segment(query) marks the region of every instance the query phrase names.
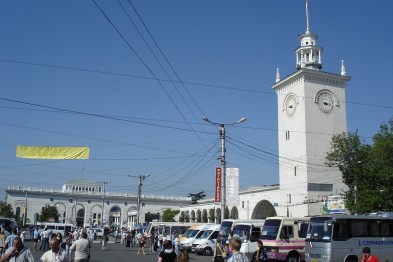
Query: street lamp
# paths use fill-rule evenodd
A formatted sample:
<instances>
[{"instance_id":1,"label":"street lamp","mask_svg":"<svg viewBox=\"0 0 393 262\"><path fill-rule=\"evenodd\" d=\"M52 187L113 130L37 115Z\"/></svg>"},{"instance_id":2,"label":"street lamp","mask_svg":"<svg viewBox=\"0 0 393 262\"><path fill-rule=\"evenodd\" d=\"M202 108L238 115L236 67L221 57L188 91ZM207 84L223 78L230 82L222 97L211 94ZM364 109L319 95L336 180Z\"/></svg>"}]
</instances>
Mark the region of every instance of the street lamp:
<instances>
[{"instance_id":1,"label":"street lamp","mask_svg":"<svg viewBox=\"0 0 393 262\"><path fill-rule=\"evenodd\" d=\"M221 223L225 218L225 214L226 194L226 174L225 147L225 125L234 125L242 123L246 121L246 118L243 117L236 122L224 124L222 123L218 123L211 121L205 116L202 119L207 122L214 125L219 126L219 133L221 141L221 155L220 159L222 172L221 187Z\"/></svg>"},{"instance_id":2,"label":"street lamp","mask_svg":"<svg viewBox=\"0 0 393 262\"><path fill-rule=\"evenodd\" d=\"M104 218L105 214L105 185L110 183L111 182L110 180L108 181L101 182L103 185L103 191L102 204L101 219L101 227L103 227Z\"/></svg>"}]
</instances>

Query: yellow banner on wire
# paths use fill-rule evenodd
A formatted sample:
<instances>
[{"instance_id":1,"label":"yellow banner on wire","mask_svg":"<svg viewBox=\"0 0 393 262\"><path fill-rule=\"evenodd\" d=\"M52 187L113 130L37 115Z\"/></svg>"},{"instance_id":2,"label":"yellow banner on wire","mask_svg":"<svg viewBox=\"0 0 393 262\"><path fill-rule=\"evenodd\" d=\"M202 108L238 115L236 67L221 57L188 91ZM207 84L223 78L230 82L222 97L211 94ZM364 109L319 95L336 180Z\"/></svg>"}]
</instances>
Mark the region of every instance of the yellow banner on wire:
<instances>
[{"instance_id":1,"label":"yellow banner on wire","mask_svg":"<svg viewBox=\"0 0 393 262\"><path fill-rule=\"evenodd\" d=\"M42 146L17 146L16 151L16 157L19 158L43 159L89 159L89 147L64 147Z\"/></svg>"}]
</instances>

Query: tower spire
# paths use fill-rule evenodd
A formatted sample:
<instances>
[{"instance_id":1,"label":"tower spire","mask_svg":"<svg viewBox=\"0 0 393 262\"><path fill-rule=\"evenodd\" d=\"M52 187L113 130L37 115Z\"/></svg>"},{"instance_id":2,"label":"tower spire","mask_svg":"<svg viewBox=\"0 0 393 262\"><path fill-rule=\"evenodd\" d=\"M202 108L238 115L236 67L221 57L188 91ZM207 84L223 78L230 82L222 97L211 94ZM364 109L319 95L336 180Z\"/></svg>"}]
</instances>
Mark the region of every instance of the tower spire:
<instances>
[{"instance_id":1,"label":"tower spire","mask_svg":"<svg viewBox=\"0 0 393 262\"><path fill-rule=\"evenodd\" d=\"M308 4L308 0L305 1L306 11L306 34L310 34L309 23L309 19Z\"/></svg>"},{"instance_id":2,"label":"tower spire","mask_svg":"<svg viewBox=\"0 0 393 262\"><path fill-rule=\"evenodd\" d=\"M296 50L296 65L297 69L305 68L315 70L320 70L322 67L322 47L317 46L317 42L318 36L315 34L311 33L309 23L308 0L306 0L306 31L303 35L299 35L300 45Z\"/></svg>"}]
</instances>

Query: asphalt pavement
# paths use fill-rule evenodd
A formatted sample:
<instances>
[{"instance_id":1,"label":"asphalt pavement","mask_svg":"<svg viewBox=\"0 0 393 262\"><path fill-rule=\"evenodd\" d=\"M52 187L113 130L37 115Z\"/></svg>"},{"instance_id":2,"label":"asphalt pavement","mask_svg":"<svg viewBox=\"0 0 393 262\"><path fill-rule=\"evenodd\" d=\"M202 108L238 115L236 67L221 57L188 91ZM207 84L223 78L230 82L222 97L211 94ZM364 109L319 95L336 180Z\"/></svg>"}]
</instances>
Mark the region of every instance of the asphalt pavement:
<instances>
[{"instance_id":1,"label":"asphalt pavement","mask_svg":"<svg viewBox=\"0 0 393 262\"><path fill-rule=\"evenodd\" d=\"M139 256L137 253L138 247L122 247L119 241L115 244L112 238L107 244L106 250L101 250L101 245L99 241L93 241L91 245L91 257L90 262L100 262L109 261L113 262L118 261L126 261L149 262L156 262L158 258L158 252L153 252L149 251L149 247L146 247L145 250L146 255L140 254ZM212 256L204 256L190 253L190 262L212 262ZM43 255L44 251L32 251L35 261L40 261L40 257ZM31 249L32 241L25 241L25 245ZM38 241L38 248L40 244Z\"/></svg>"}]
</instances>

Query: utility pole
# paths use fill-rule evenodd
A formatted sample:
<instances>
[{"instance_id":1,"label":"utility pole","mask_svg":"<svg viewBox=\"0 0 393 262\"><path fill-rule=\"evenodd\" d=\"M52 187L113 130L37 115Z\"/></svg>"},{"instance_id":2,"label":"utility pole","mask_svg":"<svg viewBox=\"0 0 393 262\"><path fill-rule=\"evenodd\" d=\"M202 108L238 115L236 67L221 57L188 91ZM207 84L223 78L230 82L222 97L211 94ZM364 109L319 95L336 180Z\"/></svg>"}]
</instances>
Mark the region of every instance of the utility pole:
<instances>
[{"instance_id":1,"label":"utility pole","mask_svg":"<svg viewBox=\"0 0 393 262\"><path fill-rule=\"evenodd\" d=\"M226 153L225 144L225 125L234 125L242 123L247 120L244 117L235 122L227 124L218 123L210 121L206 116L202 118L202 119L207 122L214 125L218 125L219 127L219 132L221 143L221 154L220 158L221 166L222 172L221 170L222 175L221 184L221 222L225 219L225 215L226 195L226 170L225 151Z\"/></svg>"},{"instance_id":2,"label":"utility pole","mask_svg":"<svg viewBox=\"0 0 393 262\"><path fill-rule=\"evenodd\" d=\"M151 175L148 175L150 174L141 176L140 174L139 179L138 191L137 206L137 223L139 226L140 222L140 215L141 201L142 185L143 180L144 180Z\"/></svg>"},{"instance_id":3,"label":"utility pole","mask_svg":"<svg viewBox=\"0 0 393 262\"><path fill-rule=\"evenodd\" d=\"M105 215L105 188L106 184L108 184L112 181L108 180L110 181L99 182L97 183L102 183L103 185L103 189L102 202L101 219L101 228L103 228L104 217Z\"/></svg>"}]
</instances>

